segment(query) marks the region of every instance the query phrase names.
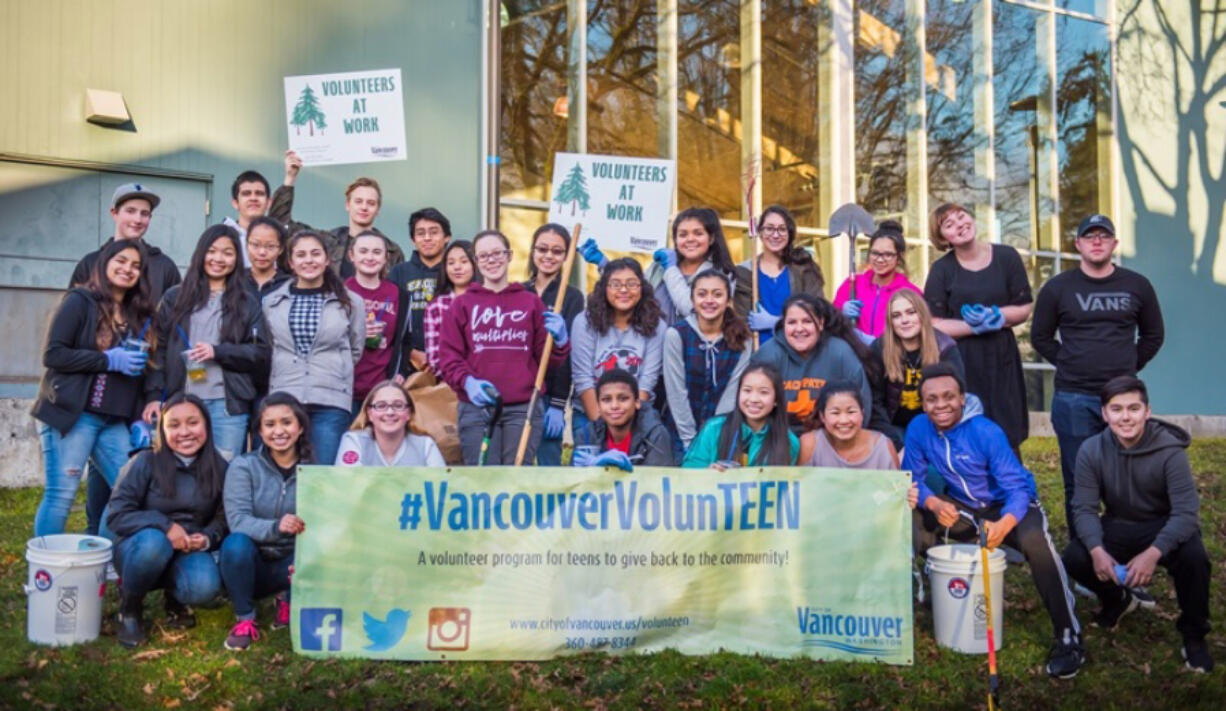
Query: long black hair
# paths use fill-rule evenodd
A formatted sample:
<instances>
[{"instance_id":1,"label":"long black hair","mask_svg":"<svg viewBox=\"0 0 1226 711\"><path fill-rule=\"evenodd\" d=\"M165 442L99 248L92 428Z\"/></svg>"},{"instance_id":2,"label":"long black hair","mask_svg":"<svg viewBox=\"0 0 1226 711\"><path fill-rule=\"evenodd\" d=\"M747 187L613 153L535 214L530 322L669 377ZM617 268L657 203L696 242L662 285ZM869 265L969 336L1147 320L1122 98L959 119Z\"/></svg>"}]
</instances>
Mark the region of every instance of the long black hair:
<instances>
[{"instance_id":1,"label":"long black hair","mask_svg":"<svg viewBox=\"0 0 1226 711\"><path fill-rule=\"evenodd\" d=\"M691 207L680 212L674 220L672 226L672 233L674 248L676 245L678 229L682 222L689 220L695 220L699 222L710 236L711 240L707 258L714 268L731 276L735 276L734 265L723 231L718 213L710 208Z\"/></svg>"},{"instance_id":2,"label":"long black hair","mask_svg":"<svg viewBox=\"0 0 1226 711\"><path fill-rule=\"evenodd\" d=\"M196 408L202 417L206 435L205 443L195 455L195 459L189 468L193 470L197 483L197 490L202 498L210 501L222 494L227 463L215 449L210 415L203 401L194 395L179 391L163 402L157 424L158 430L153 445L153 479L158 488L166 497L174 498L176 491L176 472L180 464L168 443L165 432L166 414L172 407L186 403Z\"/></svg>"},{"instance_id":3,"label":"long black hair","mask_svg":"<svg viewBox=\"0 0 1226 711\"><path fill-rule=\"evenodd\" d=\"M787 311L796 305L822 326L818 342L830 335L840 338L850 346L860 362L866 377L870 383L876 382L883 368L870 349L858 336L853 322L848 319L826 299L806 293L792 294L784 303L781 313L785 320Z\"/></svg>"},{"instance_id":4,"label":"long black hair","mask_svg":"<svg viewBox=\"0 0 1226 711\"><path fill-rule=\"evenodd\" d=\"M148 274L149 266L149 253L142 240L112 240L102 247L94 264L88 281L85 286L97 303L99 311L98 327L95 333L95 345L101 351L117 345L125 336L120 324L125 324L128 331L135 335L144 330L144 336L152 350L156 348L157 327L151 322L155 315ZM119 304L115 302L110 281L106 273L108 264L117 254L132 248L138 252L141 266L137 283L126 291ZM148 320L150 327L144 327Z\"/></svg>"},{"instance_id":5,"label":"long black hair","mask_svg":"<svg viewBox=\"0 0 1226 711\"><path fill-rule=\"evenodd\" d=\"M472 244L464 240L457 240L449 243L442 252L441 267L435 292L436 296L455 292L455 285L447 273L446 264L450 252L456 249L461 250L469 260L472 271L472 277L470 283L480 283L481 276L477 266Z\"/></svg>"},{"instance_id":6,"label":"long black hair","mask_svg":"<svg viewBox=\"0 0 1226 711\"><path fill-rule=\"evenodd\" d=\"M257 227L265 226L274 230L280 247L280 253L275 261L275 265L278 270L287 274L291 272L288 263L288 236L286 228L281 222L271 216L262 216L251 221L248 226L247 233L248 239Z\"/></svg>"},{"instance_id":7,"label":"long black hair","mask_svg":"<svg viewBox=\"0 0 1226 711\"><path fill-rule=\"evenodd\" d=\"M654 297L654 291L645 278L642 268L637 260L628 257L611 260L601 272L600 278L587 300L585 309L589 325L594 332L602 335L608 332L613 323L613 308L608 301L607 292L608 283L615 272L628 270L632 272L641 284L639 300L635 306L630 319L630 326L643 337L649 338L655 334L662 319L661 309Z\"/></svg>"},{"instance_id":8,"label":"long black hair","mask_svg":"<svg viewBox=\"0 0 1226 711\"><path fill-rule=\"evenodd\" d=\"M562 225L555 223L546 223L535 230L532 238L530 250L531 255L528 267L530 280L535 280L538 274L538 270L535 263L535 249L537 241L543 234L552 233L562 238L568 254L571 241L571 236L568 230Z\"/></svg>"},{"instance_id":9,"label":"long black hair","mask_svg":"<svg viewBox=\"0 0 1226 711\"><path fill-rule=\"evenodd\" d=\"M770 379L775 392L775 405L768 417L766 438L759 450L757 459L749 464L753 466L785 466L793 464L792 459L788 418L782 378L779 370L772 365L765 363L751 363L742 374L736 385L738 405L727 415L721 427L718 442L717 460L738 460L747 453L749 439L741 437L741 429L746 420L739 407L739 392L744 379L751 374L760 373Z\"/></svg>"},{"instance_id":10,"label":"long black hair","mask_svg":"<svg viewBox=\"0 0 1226 711\"><path fill-rule=\"evenodd\" d=\"M750 338L751 333L746 321L737 314L733 305L733 286L729 277L725 274L714 269L706 269L695 275L691 283L691 301L699 281L712 278L720 280L724 287L728 298L728 302L723 315L721 328L725 343L731 351L742 351Z\"/></svg>"},{"instance_id":11,"label":"long black hair","mask_svg":"<svg viewBox=\"0 0 1226 711\"><path fill-rule=\"evenodd\" d=\"M311 230L302 230L291 236L286 249L287 253L291 253L297 243L305 239L314 239L321 247L328 262L323 271L323 284L326 289L334 293L348 315L352 315L352 304L348 290L336 272L332 269L331 258L328 246L328 241L318 232Z\"/></svg>"},{"instance_id":12,"label":"long black hair","mask_svg":"<svg viewBox=\"0 0 1226 711\"><path fill-rule=\"evenodd\" d=\"M268 408L282 405L289 408L300 425L300 433L295 445L295 449L298 459L298 464L309 464L314 462L314 455L309 436L310 426L310 417L306 409L296 397L284 391L278 391L270 394L261 402L252 421L254 437L259 442L261 447L267 447L260 435L262 417Z\"/></svg>"},{"instance_id":13,"label":"long black hair","mask_svg":"<svg viewBox=\"0 0 1226 711\"><path fill-rule=\"evenodd\" d=\"M205 229L199 239L172 308L168 328L182 325L188 321L191 315L205 306L210 298L209 282L204 265L209 250L218 240L229 239L235 250L235 267L225 278L224 288L221 299L220 337L223 343L241 343L245 337L245 320L242 315L247 311L248 305L254 305L255 298L245 286L242 268L242 247L237 230L228 225L218 224Z\"/></svg>"},{"instance_id":14,"label":"long black hair","mask_svg":"<svg viewBox=\"0 0 1226 711\"><path fill-rule=\"evenodd\" d=\"M794 246L797 234L797 227L794 217L785 207L778 204L769 206L763 210L757 222L757 229L760 236L766 218L771 215L777 215L784 221L788 236L787 242L780 256L782 262L786 265L796 265L814 261L812 255L804 249Z\"/></svg>"}]
</instances>

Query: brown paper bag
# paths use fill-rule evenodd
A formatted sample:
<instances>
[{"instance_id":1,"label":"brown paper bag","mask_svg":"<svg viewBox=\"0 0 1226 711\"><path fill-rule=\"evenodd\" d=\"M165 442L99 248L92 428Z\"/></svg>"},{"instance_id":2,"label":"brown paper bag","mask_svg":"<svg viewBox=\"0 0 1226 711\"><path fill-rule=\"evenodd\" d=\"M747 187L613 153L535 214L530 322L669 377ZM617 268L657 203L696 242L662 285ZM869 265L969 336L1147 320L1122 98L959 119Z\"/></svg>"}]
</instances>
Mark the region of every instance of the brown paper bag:
<instances>
[{"instance_id":1,"label":"brown paper bag","mask_svg":"<svg viewBox=\"0 0 1226 711\"><path fill-rule=\"evenodd\" d=\"M458 401L456 395L448 385L439 382L431 373L422 371L413 374L402 384L413 404L415 413L409 427L413 433L429 436L434 440L448 464L462 464L462 456L457 427L458 415Z\"/></svg>"}]
</instances>

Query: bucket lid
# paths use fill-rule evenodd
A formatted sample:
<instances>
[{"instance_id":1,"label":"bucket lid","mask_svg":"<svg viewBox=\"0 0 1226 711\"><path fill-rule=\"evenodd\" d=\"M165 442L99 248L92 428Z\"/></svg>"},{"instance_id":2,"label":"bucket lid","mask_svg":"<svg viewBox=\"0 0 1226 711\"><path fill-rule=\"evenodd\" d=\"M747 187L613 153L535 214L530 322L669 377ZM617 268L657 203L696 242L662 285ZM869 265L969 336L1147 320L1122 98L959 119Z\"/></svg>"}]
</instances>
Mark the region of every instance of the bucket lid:
<instances>
[{"instance_id":1,"label":"bucket lid","mask_svg":"<svg viewBox=\"0 0 1226 711\"><path fill-rule=\"evenodd\" d=\"M52 535L40 536L27 540L27 552L84 553L92 553L110 550L114 544L105 537L80 534L56 534Z\"/></svg>"},{"instance_id":2,"label":"bucket lid","mask_svg":"<svg viewBox=\"0 0 1226 711\"><path fill-rule=\"evenodd\" d=\"M981 555L979 546L971 544L948 544L931 547L926 553L928 561L933 569L942 572L970 573L978 570L981 565ZM1007 558L1005 552L999 547L989 552L989 568L992 573L1004 571L1007 566Z\"/></svg>"}]
</instances>

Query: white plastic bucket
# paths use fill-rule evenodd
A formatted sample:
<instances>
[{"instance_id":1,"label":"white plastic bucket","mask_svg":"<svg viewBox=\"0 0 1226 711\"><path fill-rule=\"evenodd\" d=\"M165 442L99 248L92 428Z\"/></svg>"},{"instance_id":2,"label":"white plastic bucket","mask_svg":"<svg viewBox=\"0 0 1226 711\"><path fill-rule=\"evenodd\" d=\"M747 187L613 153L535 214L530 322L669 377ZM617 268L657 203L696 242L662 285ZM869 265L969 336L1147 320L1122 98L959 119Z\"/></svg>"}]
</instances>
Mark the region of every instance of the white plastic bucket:
<instances>
[{"instance_id":1,"label":"white plastic bucket","mask_svg":"<svg viewBox=\"0 0 1226 711\"><path fill-rule=\"evenodd\" d=\"M934 636L938 645L969 654L987 654L987 623L985 599L983 591L982 560L978 545L955 544L938 546L928 549L926 569L929 575L934 623ZM998 652L1003 645L1003 579L1007 564L1005 552L998 548L989 553L992 619L995 647Z\"/></svg>"},{"instance_id":2,"label":"white plastic bucket","mask_svg":"<svg viewBox=\"0 0 1226 711\"><path fill-rule=\"evenodd\" d=\"M103 601L106 588L106 568L112 557L112 543L105 538L85 535L61 534L32 538L27 543L26 558L29 564L29 575L25 590L28 598L27 629L28 639L33 643L57 646L68 645L95 640L99 634Z\"/></svg>"}]
</instances>

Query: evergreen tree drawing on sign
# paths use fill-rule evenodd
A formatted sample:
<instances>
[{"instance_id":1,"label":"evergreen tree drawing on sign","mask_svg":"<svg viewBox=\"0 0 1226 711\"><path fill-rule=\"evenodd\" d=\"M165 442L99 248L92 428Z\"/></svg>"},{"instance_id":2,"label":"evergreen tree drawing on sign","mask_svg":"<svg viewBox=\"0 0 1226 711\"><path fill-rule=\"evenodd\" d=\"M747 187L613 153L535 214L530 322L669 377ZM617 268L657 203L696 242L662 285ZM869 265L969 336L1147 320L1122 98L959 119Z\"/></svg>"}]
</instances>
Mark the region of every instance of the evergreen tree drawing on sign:
<instances>
[{"instance_id":1,"label":"evergreen tree drawing on sign","mask_svg":"<svg viewBox=\"0 0 1226 711\"><path fill-rule=\"evenodd\" d=\"M314 135L315 128L320 128L321 134L326 126L325 115L320 108L316 97L308 83L301 92L298 102L294 108L291 123L296 129L296 135L300 135L300 129L304 126L308 127L310 136Z\"/></svg>"},{"instance_id":2,"label":"evergreen tree drawing on sign","mask_svg":"<svg viewBox=\"0 0 1226 711\"><path fill-rule=\"evenodd\" d=\"M590 196L587 190L585 177L581 167L577 162L572 168L563 182L559 187L557 194L554 198L555 202L564 207L569 203L571 207L571 213L573 217L577 206L585 215L590 206Z\"/></svg>"}]
</instances>

